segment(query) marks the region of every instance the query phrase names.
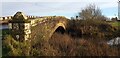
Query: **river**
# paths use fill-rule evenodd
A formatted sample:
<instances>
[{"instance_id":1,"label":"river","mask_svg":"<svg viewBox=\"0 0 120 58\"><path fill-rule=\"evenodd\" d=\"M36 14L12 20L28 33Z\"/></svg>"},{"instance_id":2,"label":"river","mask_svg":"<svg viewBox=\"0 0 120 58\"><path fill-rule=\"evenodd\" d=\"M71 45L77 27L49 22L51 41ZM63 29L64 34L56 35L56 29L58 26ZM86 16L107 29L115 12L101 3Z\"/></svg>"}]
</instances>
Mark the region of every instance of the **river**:
<instances>
[{"instance_id":1,"label":"river","mask_svg":"<svg viewBox=\"0 0 120 58\"><path fill-rule=\"evenodd\" d=\"M108 41L107 44L110 45L116 45L120 44L120 37L115 37L117 38L114 38Z\"/></svg>"},{"instance_id":2,"label":"river","mask_svg":"<svg viewBox=\"0 0 120 58\"><path fill-rule=\"evenodd\" d=\"M5 25L0 25L0 30L4 29L8 29L8 24L3 24Z\"/></svg>"}]
</instances>

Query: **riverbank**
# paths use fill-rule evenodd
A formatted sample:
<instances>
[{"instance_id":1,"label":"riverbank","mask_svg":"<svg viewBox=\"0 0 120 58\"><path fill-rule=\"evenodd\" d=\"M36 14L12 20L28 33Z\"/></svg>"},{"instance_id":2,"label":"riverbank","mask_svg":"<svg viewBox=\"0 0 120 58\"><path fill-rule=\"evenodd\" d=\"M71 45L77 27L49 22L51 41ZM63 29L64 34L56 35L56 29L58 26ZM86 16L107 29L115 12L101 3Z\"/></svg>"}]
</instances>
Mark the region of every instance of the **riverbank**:
<instances>
[{"instance_id":1,"label":"riverbank","mask_svg":"<svg viewBox=\"0 0 120 58\"><path fill-rule=\"evenodd\" d=\"M107 41L114 39L114 38L118 36L112 36L117 34L120 32L116 33L117 29L104 21L100 21L88 20L84 21L76 20L70 20L66 29L65 33L61 34L62 33L54 32L54 33L50 39L49 37L49 41L44 41L40 32L36 35L40 35L37 37L37 36L31 41L27 41L21 42L17 41L10 35L8 35L10 33L5 33L9 31L5 30L3 31L7 31L3 34L6 35L7 35L4 39L3 42L3 47L4 45L3 51L7 51L2 54L5 56L12 56L10 55L19 56L50 56L119 56L120 52L120 50L117 49L120 47L115 46L114 48L113 46L111 47L108 43L107 45ZM38 29L39 31L39 28Z\"/></svg>"}]
</instances>

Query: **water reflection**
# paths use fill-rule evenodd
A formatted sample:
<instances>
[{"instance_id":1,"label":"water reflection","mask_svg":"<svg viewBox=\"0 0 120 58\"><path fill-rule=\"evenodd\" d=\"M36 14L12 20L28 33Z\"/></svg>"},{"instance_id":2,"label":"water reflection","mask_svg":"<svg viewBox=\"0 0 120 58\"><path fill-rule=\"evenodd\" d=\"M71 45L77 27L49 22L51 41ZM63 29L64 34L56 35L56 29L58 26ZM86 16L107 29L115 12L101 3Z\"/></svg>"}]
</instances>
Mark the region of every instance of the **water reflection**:
<instances>
[{"instance_id":1,"label":"water reflection","mask_svg":"<svg viewBox=\"0 0 120 58\"><path fill-rule=\"evenodd\" d=\"M117 38L114 38L106 43L109 45L116 45L120 44L120 37L115 37Z\"/></svg>"},{"instance_id":2,"label":"water reflection","mask_svg":"<svg viewBox=\"0 0 120 58\"><path fill-rule=\"evenodd\" d=\"M0 30L4 29L8 29L8 25L6 24L2 25L0 25Z\"/></svg>"}]
</instances>

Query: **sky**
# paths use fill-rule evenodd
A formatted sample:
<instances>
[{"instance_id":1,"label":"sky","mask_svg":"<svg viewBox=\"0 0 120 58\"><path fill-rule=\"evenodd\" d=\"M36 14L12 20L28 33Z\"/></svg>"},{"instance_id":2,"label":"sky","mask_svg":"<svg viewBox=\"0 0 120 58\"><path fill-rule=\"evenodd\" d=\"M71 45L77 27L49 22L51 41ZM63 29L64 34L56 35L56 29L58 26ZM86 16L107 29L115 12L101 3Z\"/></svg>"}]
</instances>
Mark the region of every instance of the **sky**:
<instances>
[{"instance_id":1,"label":"sky","mask_svg":"<svg viewBox=\"0 0 120 58\"><path fill-rule=\"evenodd\" d=\"M2 14L3 15L0 15L1 16L12 16L18 11L24 12L27 15L42 16L55 16L53 15L60 16L66 16L68 18L75 16L79 13L77 12L81 12L81 10L90 4L94 4L101 9L103 15L104 15L110 18L113 17L117 16L118 14L118 0L38 0L40 1L36 0L23 0L25 1L21 0L2 0L0 3L1 3L0 6Z\"/></svg>"}]
</instances>

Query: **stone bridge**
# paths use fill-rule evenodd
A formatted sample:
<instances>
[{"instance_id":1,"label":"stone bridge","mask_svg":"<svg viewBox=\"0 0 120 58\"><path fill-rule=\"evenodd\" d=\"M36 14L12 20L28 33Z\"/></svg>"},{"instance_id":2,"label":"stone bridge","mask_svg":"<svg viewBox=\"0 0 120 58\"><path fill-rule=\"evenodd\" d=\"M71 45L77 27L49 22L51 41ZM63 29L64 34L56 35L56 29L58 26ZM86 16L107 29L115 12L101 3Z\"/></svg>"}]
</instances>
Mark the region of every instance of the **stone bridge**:
<instances>
[{"instance_id":1,"label":"stone bridge","mask_svg":"<svg viewBox=\"0 0 120 58\"><path fill-rule=\"evenodd\" d=\"M39 39L45 39L45 40L50 38L54 32L59 32L64 33L67 27L67 25L68 19L63 16L46 16L42 17L36 16L27 16L22 13L22 12L18 12L11 18L13 19L9 20L9 28L11 31L12 36L17 40L22 41L26 40Z\"/></svg>"}]
</instances>

